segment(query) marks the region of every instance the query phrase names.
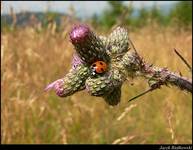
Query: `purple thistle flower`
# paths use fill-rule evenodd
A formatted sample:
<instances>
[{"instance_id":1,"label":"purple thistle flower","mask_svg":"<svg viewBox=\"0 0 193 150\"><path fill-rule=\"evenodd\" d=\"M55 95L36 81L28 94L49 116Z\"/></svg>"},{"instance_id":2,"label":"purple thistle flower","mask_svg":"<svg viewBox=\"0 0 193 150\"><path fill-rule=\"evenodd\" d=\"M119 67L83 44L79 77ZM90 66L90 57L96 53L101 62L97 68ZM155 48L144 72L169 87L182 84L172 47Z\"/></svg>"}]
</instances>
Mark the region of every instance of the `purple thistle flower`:
<instances>
[{"instance_id":1,"label":"purple thistle flower","mask_svg":"<svg viewBox=\"0 0 193 150\"><path fill-rule=\"evenodd\" d=\"M47 86L44 90L46 92L49 90L54 89L56 93L58 96L62 96L64 91L63 87L64 83L63 79L59 79L53 82L48 85Z\"/></svg>"},{"instance_id":2,"label":"purple thistle flower","mask_svg":"<svg viewBox=\"0 0 193 150\"><path fill-rule=\"evenodd\" d=\"M73 27L72 31L70 33L70 38L72 43L75 44L80 43L85 41L85 40L88 36L90 32L90 30L88 26L83 25L79 25L74 27Z\"/></svg>"},{"instance_id":3,"label":"purple thistle flower","mask_svg":"<svg viewBox=\"0 0 193 150\"><path fill-rule=\"evenodd\" d=\"M106 54L105 46L100 38L93 33L89 28L88 26L84 25L79 25L74 27L70 33L70 37L71 41L74 46L79 57L85 62L89 64L91 64L98 60L102 60L106 62L108 62L110 59L107 53Z\"/></svg>"}]
</instances>

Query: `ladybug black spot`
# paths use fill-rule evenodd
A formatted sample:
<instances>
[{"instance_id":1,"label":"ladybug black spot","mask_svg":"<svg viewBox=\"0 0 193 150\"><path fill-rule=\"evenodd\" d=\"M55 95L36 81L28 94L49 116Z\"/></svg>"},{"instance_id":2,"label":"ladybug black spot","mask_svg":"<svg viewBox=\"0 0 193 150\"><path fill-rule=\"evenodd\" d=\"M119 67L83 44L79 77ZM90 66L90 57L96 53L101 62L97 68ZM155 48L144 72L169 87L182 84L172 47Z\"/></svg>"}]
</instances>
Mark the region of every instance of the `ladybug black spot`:
<instances>
[{"instance_id":1,"label":"ladybug black spot","mask_svg":"<svg viewBox=\"0 0 193 150\"><path fill-rule=\"evenodd\" d=\"M96 64L93 64L92 67L96 67Z\"/></svg>"},{"instance_id":2,"label":"ladybug black spot","mask_svg":"<svg viewBox=\"0 0 193 150\"><path fill-rule=\"evenodd\" d=\"M102 61L101 63L100 61L100 65L103 65Z\"/></svg>"}]
</instances>

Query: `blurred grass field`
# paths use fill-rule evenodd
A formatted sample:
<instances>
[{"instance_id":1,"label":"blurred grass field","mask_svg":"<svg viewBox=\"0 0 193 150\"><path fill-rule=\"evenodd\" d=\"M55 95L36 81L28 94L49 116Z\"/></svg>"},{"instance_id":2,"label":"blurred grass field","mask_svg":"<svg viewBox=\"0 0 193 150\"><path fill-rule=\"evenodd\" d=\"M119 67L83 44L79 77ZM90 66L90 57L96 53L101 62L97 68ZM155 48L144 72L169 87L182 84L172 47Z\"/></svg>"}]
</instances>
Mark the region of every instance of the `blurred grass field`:
<instances>
[{"instance_id":1,"label":"blurred grass field","mask_svg":"<svg viewBox=\"0 0 193 150\"><path fill-rule=\"evenodd\" d=\"M158 90L148 94L130 103L126 102L132 97L149 87L144 79L134 79L132 87L130 82L126 82L122 88L122 95L121 102L118 106L110 107L104 102L102 98L92 97L85 91L79 92L69 97L63 98L57 97L54 92L44 93L43 90L47 84L65 75L71 67L71 61L74 50L68 36L73 24L69 22L65 26L63 32L55 32L55 26L51 25L45 30L37 33L36 28L30 27L19 29L15 29L10 32L1 32L1 130L1 143L26 143L57 144L61 143L66 144L77 144L81 143L102 144L165 144L176 143L181 144L188 143L192 143L192 95L176 88L163 87ZM172 71L181 72L183 76L191 78L191 73L184 64L174 52L172 48L176 48L184 57L188 62L192 64L192 32L188 31L177 31L172 28L162 28L153 25L129 33L130 37L139 53L143 56L146 61L160 67L167 67ZM95 30L98 33L106 35L111 32L110 28L105 34Z\"/></svg>"}]
</instances>

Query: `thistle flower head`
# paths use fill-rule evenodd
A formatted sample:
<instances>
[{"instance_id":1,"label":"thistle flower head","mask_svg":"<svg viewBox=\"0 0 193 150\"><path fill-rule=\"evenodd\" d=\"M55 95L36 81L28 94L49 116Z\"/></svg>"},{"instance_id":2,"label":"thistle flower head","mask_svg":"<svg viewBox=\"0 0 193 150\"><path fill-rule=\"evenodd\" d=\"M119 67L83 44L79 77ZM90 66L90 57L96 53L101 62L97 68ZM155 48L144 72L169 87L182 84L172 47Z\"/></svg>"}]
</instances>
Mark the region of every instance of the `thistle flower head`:
<instances>
[{"instance_id":1,"label":"thistle flower head","mask_svg":"<svg viewBox=\"0 0 193 150\"><path fill-rule=\"evenodd\" d=\"M88 27L84 25L80 25L76 26L71 30L70 35L71 42L74 44L80 43L84 42L85 39L89 37L88 36L90 32L90 31L89 27Z\"/></svg>"},{"instance_id":2,"label":"thistle flower head","mask_svg":"<svg viewBox=\"0 0 193 150\"><path fill-rule=\"evenodd\" d=\"M64 91L63 86L64 82L63 79L59 79L53 82L48 85L47 86L44 90L47 91L53 89L54 89L57 95L61 97L62 97L63 94L64 96Z\"/></svg>"},{"instance_id":3,"label":"thistle flower head","mask_svg":"<svg viewBox=\"0 0 193 150\"><path fill-rule=\"evenodd\" d=\"M88 26L84 25L79 25L74 27L73 28L69 35L72 43L76 51L76 52L73 56L72 64L72 68L66 76L62 79L60 79L48 85L45 90L54 89L57 95L61 97L69 96L78 91L85 89L93 96L99 96L103 97L106 102L110 105L116 105L120 102L121 92L121 87L124 80L125 80L124 67L122 66L121 59L113 59L117 57L122 57L128 50L128 37L127 33L125 29L119 27L112 32L108 37L101 36L97 36L94 32L92 32ZM108 70L103 74L98 74L95 76L93 76L91 68L91 64L99 60L103 61L107 64Z\"/></svg>"}]
</instances>

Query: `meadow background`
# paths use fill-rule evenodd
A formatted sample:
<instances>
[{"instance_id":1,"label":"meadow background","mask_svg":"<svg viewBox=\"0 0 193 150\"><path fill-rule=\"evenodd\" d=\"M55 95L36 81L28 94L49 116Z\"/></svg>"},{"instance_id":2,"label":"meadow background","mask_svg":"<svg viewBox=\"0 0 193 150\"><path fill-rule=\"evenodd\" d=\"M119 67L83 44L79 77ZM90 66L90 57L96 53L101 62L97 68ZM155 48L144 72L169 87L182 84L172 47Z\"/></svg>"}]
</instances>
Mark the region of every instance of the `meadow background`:
<instances>
[{"instance_id":1,"label":"meadow background","mask_svg":"<svg viewBox=\"0 0 193 150\"><path fill-rule=\"evenodd\" d=\"M103 14L93 16L86 19L79 19L72 6L69 10L71 15L62 15L59 13L48 11L41 13L24 12L19 14L14 13L14 9L10 8L10 14L6 16L1 15L1 120L1 143L6 144L10 144L14 143L21 144L43 144L47 143L52 144L86 144L84 143L94 144L192 144L192 96L191 94L173 87L163 87L136 100L128 103L129 98L134 96L148 88L146 81L140 78L125 82L122 88L122 96L120 104L114 107L109 106L104 102L102 98L92 97L85 91L79 92L69 97L63 98L57 97L54 92L44 93L43 90L47 84L65 75L71 67L71 61L74 50L68 35L73 25L81 23L87 24L98 34L106 35L110 33L115 26L121 25L128 29L130 38L133 42L137 50L144 58L148 62L161 67L167 67L172 71L177 72L181 72L184 77L192 78L192 74L185 65L174 52L175 47L191 65L192 63L192 2L177 2L166 15L156 4L149 8L143 7L137 10L137 15L133 15L135 9L131 4L125 5L121 2L108 2L110 9L105 10Z\"/></svg>"}]
</instances>

